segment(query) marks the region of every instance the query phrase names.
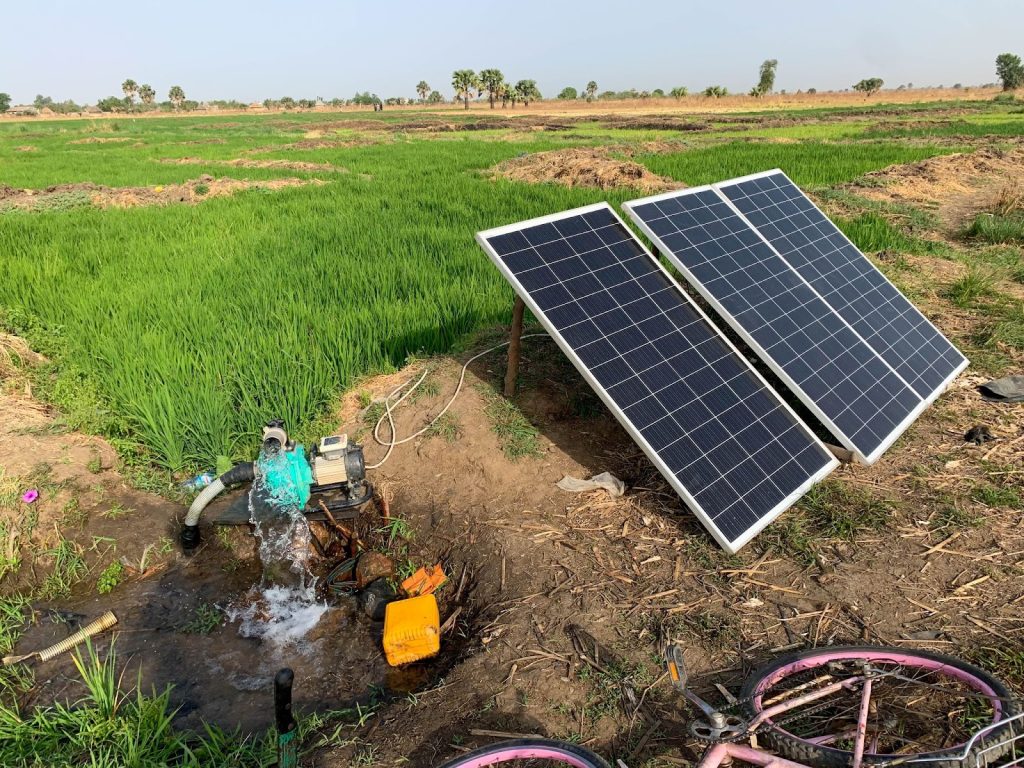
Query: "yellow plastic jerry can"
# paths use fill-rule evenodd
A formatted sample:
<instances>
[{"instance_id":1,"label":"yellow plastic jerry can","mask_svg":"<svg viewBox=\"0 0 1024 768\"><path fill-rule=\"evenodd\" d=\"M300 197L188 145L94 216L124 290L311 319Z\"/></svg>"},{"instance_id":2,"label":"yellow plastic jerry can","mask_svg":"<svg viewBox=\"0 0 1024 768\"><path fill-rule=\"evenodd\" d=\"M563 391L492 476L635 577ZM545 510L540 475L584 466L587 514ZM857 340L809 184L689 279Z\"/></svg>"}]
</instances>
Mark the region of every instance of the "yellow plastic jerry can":
<instances>
[{"instance_id":1,"label":"yellow plastic jerry can","mask_svg":"<svg viewBox=\"0 0 1024 768\"><path fill-rule=\"evenodd\" d=\"M383 646L388 663L393 666L398 666L433 656L440 651L440 628L439 611L436 598L433 594L427 594L389 603L386 608L383 637Z\"/></svg>"}]
</instances>

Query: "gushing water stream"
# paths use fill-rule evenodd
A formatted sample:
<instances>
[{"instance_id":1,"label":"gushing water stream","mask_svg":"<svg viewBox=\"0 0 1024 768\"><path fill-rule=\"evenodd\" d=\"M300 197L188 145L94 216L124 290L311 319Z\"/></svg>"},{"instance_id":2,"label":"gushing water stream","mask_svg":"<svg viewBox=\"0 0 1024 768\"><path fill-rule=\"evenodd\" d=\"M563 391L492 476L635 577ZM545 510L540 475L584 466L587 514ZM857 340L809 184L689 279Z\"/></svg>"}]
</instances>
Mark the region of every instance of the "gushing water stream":
<instances>
[{"instance_id":1,"label":"gushing water stream","mask_svg":"<svg viewBox=\"0 0 1024 768\"><path fill-rule=\"evenodd\" d=\"M240 634L265 640L278 645L290 644L302 639L319 621L328 608L327 604L317 600L315 591L316 581L309 569L311 533L302 509L294 500L297 495L293 487L272 486L265 480L285 458L283 452L264 449L260 457L261 471L253 483L249 495L250 522L254 525L263 570L261 582L250 591L244 606L228 609L230 620L240 620ZM286 472L279 472L276 477L288 476Z\"/></svg>"}]
</instances>

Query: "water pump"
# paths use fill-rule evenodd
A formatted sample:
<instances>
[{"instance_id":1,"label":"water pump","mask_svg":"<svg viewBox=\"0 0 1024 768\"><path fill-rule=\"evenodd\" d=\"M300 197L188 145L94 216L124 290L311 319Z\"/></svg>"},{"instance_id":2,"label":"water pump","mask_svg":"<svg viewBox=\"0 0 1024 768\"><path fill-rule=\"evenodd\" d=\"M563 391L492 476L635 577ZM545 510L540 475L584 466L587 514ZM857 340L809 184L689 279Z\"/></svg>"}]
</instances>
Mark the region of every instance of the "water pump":
<instances>
[{"instance_id":1,"label":"water pump","mask_svg":"<svg viewBox=\"0 0 1024 768\"><path fill-rule=\"evenodd\" d=\"M308 520L348 520L357 516L358 508L372 497L372 488L367 481L362 447L343 434L324 437L312 450L308 459L303 445L290 440L283 420L271 420L264 428L262 449L256 462L239 464L216 479L199 494L189 509L181 535L181 543L186 552L194 551L200 540L198 522L206 506L229 485L252 481L259 475L276 503L301 509ZM220 524L248 524L250 516L248 496L242 496L214 521Z\"/></svg>"}]
</instances>

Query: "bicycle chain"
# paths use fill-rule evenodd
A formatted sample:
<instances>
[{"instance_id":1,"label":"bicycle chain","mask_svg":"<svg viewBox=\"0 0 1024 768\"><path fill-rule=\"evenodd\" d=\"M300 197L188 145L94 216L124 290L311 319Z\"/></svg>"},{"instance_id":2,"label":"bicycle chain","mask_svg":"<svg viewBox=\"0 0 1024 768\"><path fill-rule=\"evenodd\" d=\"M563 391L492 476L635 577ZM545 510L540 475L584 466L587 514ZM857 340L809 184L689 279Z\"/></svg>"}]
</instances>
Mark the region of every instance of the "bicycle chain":
<instances>
[{"instance_id":1,"label":"bicycle chain","mask_svg":"<svg viewBox=\"0 0 1024 768\"><path fill-rule=\"evenodd\" d=\"M825 701L824 702L794 710L793 714L781 719L774 719L770 722L772 726L780 727L801 718L825 710L835 702ZM744 710L744 706L754 701L758 695L753 695L744 699L737 699L721 710L721 714L733 714L745 722L749 720L749 714ZM691 734L697 739L706 743L735 743L746 740L757 733L748 729L730 738L705 738L691 730ZM714 727L705 721L700 721L712 728Z\"/></svg>"}]
</instances>

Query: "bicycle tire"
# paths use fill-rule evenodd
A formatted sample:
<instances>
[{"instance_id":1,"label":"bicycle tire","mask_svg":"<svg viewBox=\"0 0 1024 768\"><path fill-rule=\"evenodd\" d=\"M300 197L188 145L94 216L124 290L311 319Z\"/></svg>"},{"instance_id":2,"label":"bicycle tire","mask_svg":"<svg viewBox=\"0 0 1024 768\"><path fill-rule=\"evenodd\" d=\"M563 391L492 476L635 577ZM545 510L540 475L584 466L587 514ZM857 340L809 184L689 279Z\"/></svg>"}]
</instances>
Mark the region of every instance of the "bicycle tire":
<instances>
[{"instance_id":1,"label":"bicycle tire","mask_svg":"<svg viewBox=\"0 0 1024 768\"><path fill-rule=\"evenodd\" d=\"M938 663L969 675L989 688L1002 707L997 719L1005 719L1022 713L1021 706L1006 684L986 671L955 657L928 651L908 650L890 647L861 645L829 647L800 651L780 657L756 671L745 681L740 696L752 718L759 713L754 699L762 683L794 664L829 657L834 661L842 660L842 654L849 654L848 660L862 659L869 654L892 654L902 657L915 657L925 662ZM814 744L791 734L781 728L768 724L756 732L785 758L820 768L849 768L852 764L852 752ZM967 758L985 752L985 761L990 764L1013 749L1013 744L1007 744L1001 749L991 749L992 745L1013 735L1018 729L1008 724L995 729L976 742ZM961 745L950 749L913 755L914 759L927 760L926 768L964 768L966 763ZM864 753L862 764L866 766L883 766L891 762L907 762L907 754L889 756Z\"/></svg>"},{"instance_id":2,"label":"bicycle tire","mask_svg":"<svg viewBox=\"0 0 1024 768\"><path fill-rule=\"evenodd\" d=\"M545 739L528 738L503 741L480 748L443 764L438 768L476 768L510 762L514 760L542 759L578 768L610 768L608 763L586 748L569 743Z\"/></svg>"}]
</instances>

